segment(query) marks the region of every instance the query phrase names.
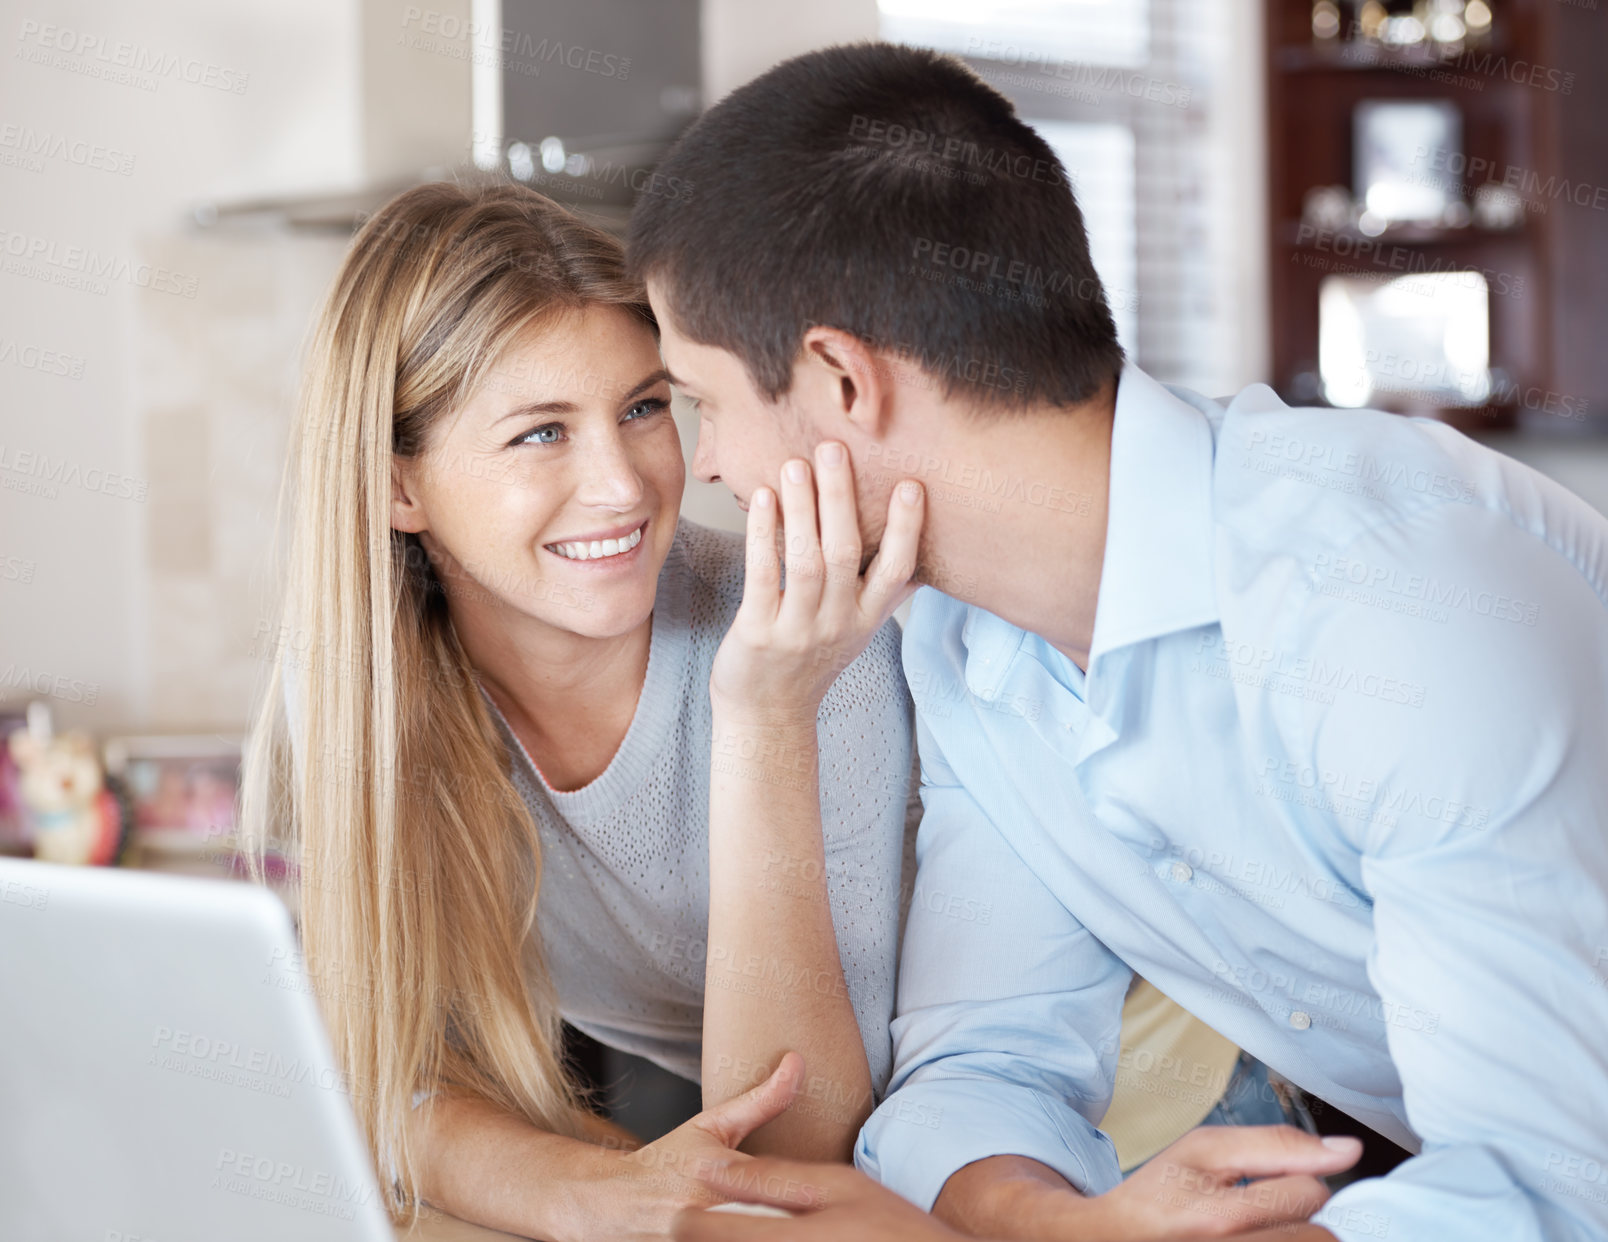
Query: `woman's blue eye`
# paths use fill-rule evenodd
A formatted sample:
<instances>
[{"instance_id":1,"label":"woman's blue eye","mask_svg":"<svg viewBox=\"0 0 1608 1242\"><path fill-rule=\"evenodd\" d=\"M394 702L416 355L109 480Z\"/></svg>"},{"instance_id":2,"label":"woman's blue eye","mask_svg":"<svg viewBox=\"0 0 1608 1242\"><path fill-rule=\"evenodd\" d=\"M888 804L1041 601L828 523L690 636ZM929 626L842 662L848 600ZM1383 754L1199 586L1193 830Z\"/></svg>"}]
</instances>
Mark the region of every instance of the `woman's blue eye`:
<instances>
[{"instance_id":1,"label":"woman's blue eye","mask_svg":"<svg viewBox=\"0 0 1608 1242\"><path fill-rule=\"evenodd\" d=\"M669 403L662 398L650 398L636 402L630 407L628 414L634 419L643 418L668 408Z\"/></svg>"},{"instance_id":2,"label":"woman's blue eye","mask_svg":"<svg viewBox=\"0 0 1608 1242\"><path fill-rule=\"evenodd\" d=\"M516 443L533 443L550 444L559 442L557 438L562 433L563 429L561 425L556 423L544 425L533 430L520 438Z\"/></svg>"}]
</instances>

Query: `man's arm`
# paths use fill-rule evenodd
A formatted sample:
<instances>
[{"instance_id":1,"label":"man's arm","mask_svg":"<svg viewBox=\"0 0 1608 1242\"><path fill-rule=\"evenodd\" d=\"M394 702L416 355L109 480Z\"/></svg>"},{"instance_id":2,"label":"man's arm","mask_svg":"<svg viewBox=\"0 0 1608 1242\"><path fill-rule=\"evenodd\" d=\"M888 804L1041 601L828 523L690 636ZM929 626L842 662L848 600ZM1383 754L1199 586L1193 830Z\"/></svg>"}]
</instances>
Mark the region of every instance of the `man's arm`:
<instances>
[{"instance_id":1,"label":"man's arm","mask_svg":"<svg viewBox=\"0 0 1608 1242\"><path fill-rule=\"evenodd\" d=\"M918 717L925 814L918 837L918 871L904 942L894 1034L896 1062L891 1092L861 1132L856 1163L923 1209L939 1204L942 1218L975 1234L1023 1239L1136 1240L1239 1230L1303 1220L1327 1198L1319 1177L1350 1167L1359 1152L1346 1142L1335 1148L1289 1127L1210 1127L1193 1131L1123 1183L1110 1140L1095 1127L1110 1102L1122 1006L1132 973L1086 930L991 823L945 761L924 721Z\"/></svg>"},{"instance_id":2,"label":"man's arm","mask_svg":"<svg viewBox=\"0 0 1608 1242\"><path fill-rule=\"evenodd\" d=\"M954 1242L961 1235L858 1171L845 1167L762 1159L747 1164L708 1169L699 1176L721 1195L789 1212L794 1218L783 1223L695 1210L681 1212L672 1229L676 1242L837 1242L848 1237L856 1242ZM1066 1242L1137 1242L1225 1236L1236 1232L1243 1217L1230 1212L1185 1221L1173 1220L1166 1229L1151 1231L1116 1217L1096 1222L1092 1212L1061 1223L1061 1232L1045 1235ZM1296 1242L1333 1242L1333 1236L1320 1227L1283 1222L1275 1229L1237 1235L1257 1242L1294 1238ZM1215 1205L1242 1209L1252 1188L1225 1188ZM1242 1128L1242 1133L1253 1134L1260 1128Z\"/></svg>"},{"instance_id":3,"label":"man's arm","mask_svg":"<svg viewBox=\"0 0 1608 1242\"><path fill-rule=\"evenodd\" d=\"M1157 1155L1115 1188L1099 1196L1083 1197L1050 1168L1024 1157L998 1155L964 1167L950 1178L934 1207L934 1216L964 1235L1005 1237L1026 1242L1147 1242L1199 1236L1284 1237L1327 1239L1331 1235L1304 1223L1329 1197L1321 1178L1348 1169L1361 1153L1360 1141L1348 1138L1321 1139L1288 1126L1211 1126L1195 1129Z\"/></svg>"},{"instance_id":4,"label":"man's arm","mask_svg":"<svg viewBox=\"0 0 1608 1242\"><path fill-rule=\"evenodd\" d=\"M1120 1181L1113 1148L1097 1127L1111 1096L1121 1005L1132 973L1076 920L1006 842L946 764L922 718L917 720L925 812L918 838L918 872L903 943L894 1034L895 1066L888 1096L862 1129L855 1163L924 1209L930 1207L953 1172L988 1157L1012 1154L1036 1161L1063 1179L1062 1200L1076 1205L1070 1186L1099 1193Z\"/></svg>"},{"instance_id":5,"label":"man's arm","mask_svg":"<svg viewBox=\"0 0 1608 1242\"><path fill-rule=\"evenodd\" d=\"M1056 1239L1066 1236L1071 1213L1092 1203L1055 1170L1029 1157L1002 1155L977 1160L955 1172L944 1185L931 1211L936 1218L959 1232L976 1237L986 1237L1002 1222L1010 1222L1013 1237ZM1069 1201L1070 1195L1083 1203Z\"/></svg>"},{"instance_id":6,"label":"man's arm","mask_svg":"<svg viewBox=\"0 0 1608 1242\"><path fill-rule=\"evenodd\" d=\"M1406 669L1416 685L1408 702L1387 693L1343 695L1314 721L1310 754L1314 769L1375 786L1374 815L1342 823L1362 857L1362 880L1373 901L1374 947L1367 965L1409 1117L1424 1149L1384 1178L1359 1182L1338 1193L1314 1219L1342 1239L1445 1237L1468 1242L1553 1242L1557 1239L1608 1239L1608 980L1608 783L1608 609L1576 565L1591 562L1583 550L1552 547L1508 514L1450 505L1403 529L1366 537L1352 551L1356 562L1431 577L1453 602L1442 619L1316 600L1309 608L1304 652L1365 677Z\"/></svg>"}]
</instances>

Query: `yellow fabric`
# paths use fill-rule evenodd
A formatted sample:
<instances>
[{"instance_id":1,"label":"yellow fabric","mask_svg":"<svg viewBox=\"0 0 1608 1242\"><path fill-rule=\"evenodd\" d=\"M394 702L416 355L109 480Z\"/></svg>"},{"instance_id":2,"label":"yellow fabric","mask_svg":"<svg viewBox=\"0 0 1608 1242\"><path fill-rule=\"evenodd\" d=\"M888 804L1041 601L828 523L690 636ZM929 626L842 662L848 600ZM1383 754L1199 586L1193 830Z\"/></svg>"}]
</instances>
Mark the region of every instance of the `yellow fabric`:
<instances>
[{"instance_id":1,"label":"yellow fabric","mask_svg":"<svg viewBox=\"0 0 1608 1242\"><path fill-rule=\"evenodd\" d=\"M1241 1049L1188 1013L1143 979L1136 978L1125 1001L1114 1099L1100 1126L1115 1142L1120 1168L1126 1173L1198 1125L1222 1098Z\"/></svg>"}]
</instances>

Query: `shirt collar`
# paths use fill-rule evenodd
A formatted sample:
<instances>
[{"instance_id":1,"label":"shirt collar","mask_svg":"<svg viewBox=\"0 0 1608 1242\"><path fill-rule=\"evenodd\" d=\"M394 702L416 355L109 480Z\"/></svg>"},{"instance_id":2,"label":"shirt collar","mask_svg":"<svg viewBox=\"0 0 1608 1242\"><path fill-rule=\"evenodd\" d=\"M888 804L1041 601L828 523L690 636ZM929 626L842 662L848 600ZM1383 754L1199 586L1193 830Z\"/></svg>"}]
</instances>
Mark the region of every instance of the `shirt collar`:
<instances>
[{"instance_id":1,"label":"shirt collar","mask_svg":"<svg viewBox=\"0 0 1608 1242\"><path fill-rule=\"evenodd\" d=\"M1212 512L1213 432L1205 415L1130 363L1124 367L1118 383L1113 424L1106 541L1089 664L1107 651L1219 620L1212 570ZM1026 636L1020 628L979 607L970 606L962 630L967 688L982 699L993 699Z\"/></svg>"},{"instance_id":2,"label":"shirt collar","mask_svg":"<svg viewBox=\"0 0 1608 1242\"><path fill-rule=\"evenodd\" d=\"M977 606L969 606L962 631L962 641L966 650L964 675L967 686L971 693L982 699L991 701L997 697L1004 675L1025 639L1025 632L1013 624Z\"/></svg>"},{"instance_id":3,"label":"shirt collar","mask_svg":"<svg viewBox=\"0 0 1608 1242\"><path fill-rule=\"evenodd\" d=\"M1130 363L1122 371L1117 388L1111 449L1106 538L1089 665L1109 651L1216 621L1220 619L1213 577L1213 432L1206 415Z\"/></svg>"}]
</instances>

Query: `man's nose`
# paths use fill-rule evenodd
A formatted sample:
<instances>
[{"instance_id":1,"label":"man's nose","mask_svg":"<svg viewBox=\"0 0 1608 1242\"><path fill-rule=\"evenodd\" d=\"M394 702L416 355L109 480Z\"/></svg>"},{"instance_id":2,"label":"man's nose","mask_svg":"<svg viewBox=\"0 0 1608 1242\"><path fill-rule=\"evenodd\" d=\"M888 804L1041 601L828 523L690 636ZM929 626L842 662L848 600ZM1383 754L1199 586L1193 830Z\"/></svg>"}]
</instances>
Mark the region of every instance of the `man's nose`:
<instances>
[{"instance_id":1,"label":"man's nose","mask_svg":"<svg viewBox=\"0 0 1608 1242\"><path fill-rule=\"evenodd\" d=\"M713 443L714 439L711 427L707 419L701 419L700 421L692 464L692 470L695 478L704 483L711 483L719 480L720 476L716 467Z\"/></svg>"}]
</instances>

